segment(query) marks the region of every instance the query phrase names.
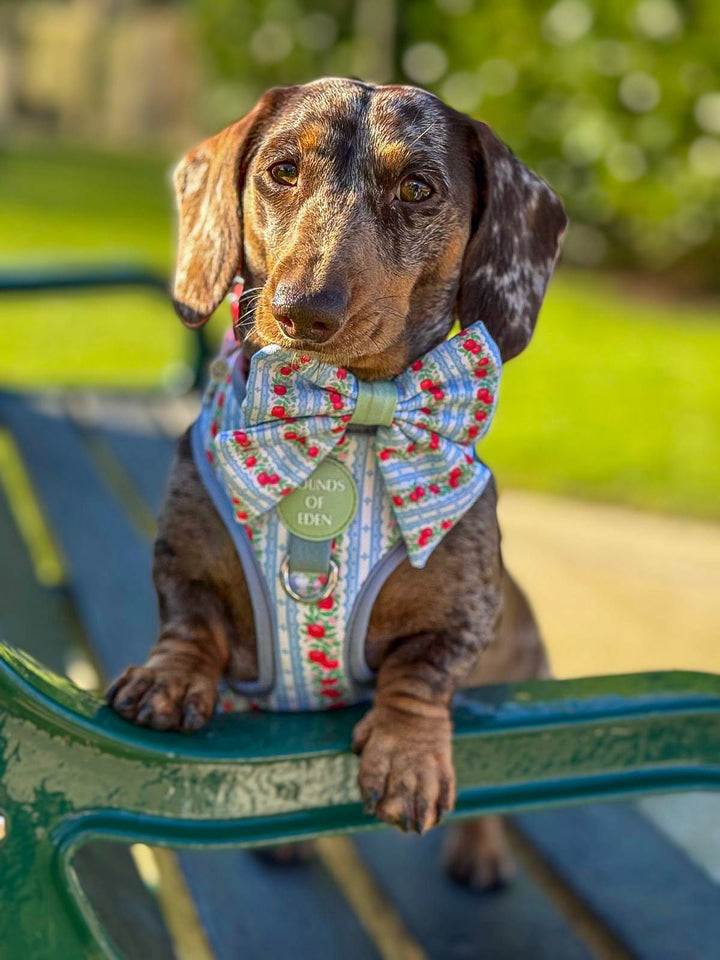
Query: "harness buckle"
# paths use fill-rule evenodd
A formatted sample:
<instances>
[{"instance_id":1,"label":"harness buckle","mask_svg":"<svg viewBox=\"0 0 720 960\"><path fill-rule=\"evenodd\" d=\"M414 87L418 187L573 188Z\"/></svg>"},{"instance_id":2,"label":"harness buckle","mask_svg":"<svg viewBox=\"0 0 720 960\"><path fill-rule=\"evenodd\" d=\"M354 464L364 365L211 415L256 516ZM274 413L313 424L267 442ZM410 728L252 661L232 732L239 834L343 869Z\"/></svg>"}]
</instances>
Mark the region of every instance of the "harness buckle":
<instances>
[{"instance_id":1,"label":"harness buckle","mask_svg":"<svg viewBox=\"0 0 720 960\"><path fill-rule=\"evenodd\" d=\"M330 558L327 581L320 590L308 595L299 594L292 586L290 568L290 559L288 553L283 560L280 569L281 582L287 594L295 601L305 603L311 603L323 600L330 596L336 587L339 575L339 567L334 560Z\"/></svg>"}]
</instances>

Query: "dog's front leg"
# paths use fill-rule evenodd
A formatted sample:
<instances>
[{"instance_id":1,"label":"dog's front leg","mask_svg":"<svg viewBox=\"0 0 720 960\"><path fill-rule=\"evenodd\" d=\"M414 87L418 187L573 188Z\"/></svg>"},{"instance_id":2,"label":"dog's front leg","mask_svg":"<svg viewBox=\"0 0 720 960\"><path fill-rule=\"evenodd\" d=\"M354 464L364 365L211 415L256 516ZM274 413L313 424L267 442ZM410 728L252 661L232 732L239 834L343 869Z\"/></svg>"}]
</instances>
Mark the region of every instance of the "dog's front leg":
<instances>
[{"instance_id":1,"label":"dog's front leg","mask_svg":"<svg viewBox=\"0 0 720 960\"><path fill-rule=\"evenodd\" d=\"M210 720L216 703L218 682L230 663L241 679L253 679L256 664L251 608L241 565L230 536L201 483L192 455L188 432L181 438L171 471L166 499L160 514L154 552L153 579L157 591L160 620L159 637L145 665L130 667L112 685L106 695L112 707L127 720L157 729L194 732ZM238 636L248 638L243 646Z\"/></svg>"},{"instance_id":2,"label":"dog's front leg","mask_svg":"<svg viewBox=\"0 0 720 960\"><path fill-rule=\"evenodd\" d=\"M229 647L224 613L219 599L208 585L156 572L156 577L161 617L161 626L158 640L144 666L131 666L113 683L107 694L108 701L121 716L137 724L160 730L175 730L193 732L207 723L212 716L217 698L218 683L228 661Z\"/></svg>"},{"instance_id":3,"label":"dog's front leg","mask_svg":"<svg viewBox=\"0 0 720 960\"><path fill-rule=\"evenodd\" d=\"M380 818L401 828L421 833L438 823L454 806L455 780L452 758L450 700L460 679L477 656L481 646L474 634L461 630L453 634L432 633L406 638L396 644L384 659L378 672L375 704L354 729L353 749L360 754L359 785L367 808Z\"/></svg>"}]
</instances>

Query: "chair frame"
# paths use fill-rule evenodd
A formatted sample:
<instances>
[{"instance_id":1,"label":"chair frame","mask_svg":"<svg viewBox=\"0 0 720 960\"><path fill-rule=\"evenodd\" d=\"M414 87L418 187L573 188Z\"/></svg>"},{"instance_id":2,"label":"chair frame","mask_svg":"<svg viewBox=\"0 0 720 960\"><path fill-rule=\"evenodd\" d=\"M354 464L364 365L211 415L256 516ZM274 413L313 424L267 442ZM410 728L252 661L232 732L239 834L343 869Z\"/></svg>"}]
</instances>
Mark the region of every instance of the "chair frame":
<instances>
[{"instance_id":1,"label":"chair frame","mask_svg":"<svg viewBox=\"0 0 720 960\"><path fill-rule=\"evenodd\" d=\"M0 643L0 871L3 893L0 938L9 957L115 957L120 956L95 916L73 868L73 857L81 845L93 839L193 847L252 846L365 829L379 825L363 811L356 782L356 760L349 750L351 731L363 708L295 716L251 713L218 716L205 731L190 737L135 728L116 716L96 695L84 692L16 649ZM459 791L454 818L689 789L720 789L720 675L672 672L561 681L543 681L465 690L455 698L454 752Z\"/></svg>"}]
</instances>

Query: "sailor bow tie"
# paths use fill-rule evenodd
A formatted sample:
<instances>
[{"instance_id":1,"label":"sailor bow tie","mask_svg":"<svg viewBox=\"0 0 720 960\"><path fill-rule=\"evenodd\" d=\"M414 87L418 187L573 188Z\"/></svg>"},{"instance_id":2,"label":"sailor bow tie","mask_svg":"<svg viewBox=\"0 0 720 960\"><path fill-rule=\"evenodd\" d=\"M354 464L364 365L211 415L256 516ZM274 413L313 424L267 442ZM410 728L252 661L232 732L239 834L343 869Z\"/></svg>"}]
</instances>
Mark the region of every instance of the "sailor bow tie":
<instances>
[{"instance_id":1,"label":"sailor bow tie","mask_svg":"<svg viewBox=\"0 0 720 960\"><path fill-rule=\"evenodd\" d=\"M224 477L234 498L251 521L276 506L284 497L304 483L321 462L333 453L340 457L348 426L376 427L373 448L412 566L423 567L433 549L483 492L490 472L474 455L474 444L487 432L495 407L501 367L498 349L480 321L413 362L409 368L391 381L362 382L347 370L272 345L261 350L251 358L240 428L217 432L212 443L214 465Z\"/></svg>"}]
</instances>

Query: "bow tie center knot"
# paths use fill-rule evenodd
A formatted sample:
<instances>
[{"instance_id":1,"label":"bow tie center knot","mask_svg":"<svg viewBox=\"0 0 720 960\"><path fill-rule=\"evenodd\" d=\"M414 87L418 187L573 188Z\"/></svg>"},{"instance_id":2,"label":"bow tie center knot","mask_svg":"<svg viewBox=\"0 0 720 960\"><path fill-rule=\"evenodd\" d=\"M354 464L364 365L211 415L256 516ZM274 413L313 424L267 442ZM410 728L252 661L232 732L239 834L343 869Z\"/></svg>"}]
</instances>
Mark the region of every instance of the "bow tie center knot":
<instances>
[{"instance_id":1,"label":"bow tie center knot","mask_svg":"<svg viewBox=\"0 0 720 960\"><path fill-rule=\"evenodd\" d=\"M367 426L388 426L392 423L398 399L397 389L395 383L389 380L367 381L357 380L358 392L355 407L350 420L351 424Z\"/></svg>"}]
</instances>

